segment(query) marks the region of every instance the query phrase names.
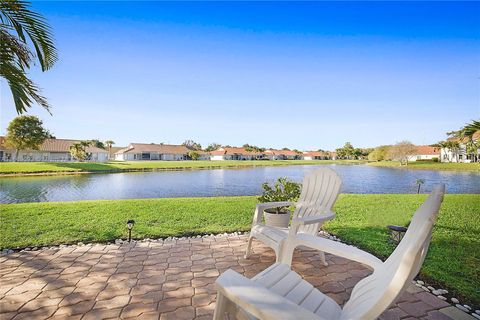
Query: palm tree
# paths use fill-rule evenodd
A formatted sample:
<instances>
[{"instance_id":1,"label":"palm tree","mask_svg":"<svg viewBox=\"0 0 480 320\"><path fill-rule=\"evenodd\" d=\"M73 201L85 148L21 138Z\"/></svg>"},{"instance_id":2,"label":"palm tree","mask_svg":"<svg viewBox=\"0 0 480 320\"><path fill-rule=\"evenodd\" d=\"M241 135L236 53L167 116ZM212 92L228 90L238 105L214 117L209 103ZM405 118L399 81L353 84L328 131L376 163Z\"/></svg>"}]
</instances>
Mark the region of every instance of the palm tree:
<instances>
[{"instance_id":1,"label":"palm tree","mask_svg":"<svg viewBox=\"0 0 480 320\"><path fill-rule=\"evenodd\" d=\"M27 71L36 59L39 63L42 71L46 71L50 69L57 60L57 51L54 45L53 39L50 28L45 19L39 14L29 10L31 3L23 0L0 0L0 76L6 80L11 90L17 113L22 114L36 102L50 112L50 106L45 97L40 94L40 90L35 83L27 77ZM29 43L33 44L34 52L28 45Z\"/></svg>"},{"instance_id":2,"label":"palm tree","mask_svg":"<svg viewBox=\"0 0 480 320\"><path fill-rule=\"evenodd\" d=\"M111 140L108 140L104 142L104 144L107 148L108 146L109 155L109 159L112 155L111 154L111 150L112 146L116 143L115 142Z\"/></svg>"},{"instance_id":3,"label":"palm tree","mask_svg":"<svg viewBox=\"0 0 480 320\"><path fill-rule=\"evenodd\" d=\"M474 137L476 133L480 131L480 120L472 120L472 122L467 124L458 131L454 131L447 133L451 137L456 139L464 144L467 155L469 154L474 162L478 161L479 157L478 156L478 149L480 149L480 138Z\"/></svg>"}]
</instances>

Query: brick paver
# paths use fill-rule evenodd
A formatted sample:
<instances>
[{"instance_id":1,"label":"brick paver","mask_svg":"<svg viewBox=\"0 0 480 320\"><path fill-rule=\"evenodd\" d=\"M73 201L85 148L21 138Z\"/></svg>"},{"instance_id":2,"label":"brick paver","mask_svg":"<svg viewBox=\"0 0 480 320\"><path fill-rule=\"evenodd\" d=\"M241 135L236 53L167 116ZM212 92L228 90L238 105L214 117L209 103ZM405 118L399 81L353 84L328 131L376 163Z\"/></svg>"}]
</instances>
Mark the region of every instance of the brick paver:
<instances>
[{"instance_id":1,"label":"brick paver","mask_svg":"<svg viewBox=\"0 0 480 320\"><path fill-rule=\"evenodd\" d=\"M185 239L168 242L141 242L119 245L92 245L37 251L18 252L0 257L0 319L159 319L212 319L216 295L214 283L219 274L230 268L250 278L274 263L274 252L258 242L254 242L254 253L249 260L243 258L246 242L246 235L237 236ZM311 250L298 250L294 257L293 269L316 287L342 305L347 301L354 285L371 272L360 264L327 254L328 267L323 266L317 253ZM379 319L451 319L447 303L426 292L420 292L413 287L402 295L394 305L382 315Z\"/></svg>"}]
</instances>

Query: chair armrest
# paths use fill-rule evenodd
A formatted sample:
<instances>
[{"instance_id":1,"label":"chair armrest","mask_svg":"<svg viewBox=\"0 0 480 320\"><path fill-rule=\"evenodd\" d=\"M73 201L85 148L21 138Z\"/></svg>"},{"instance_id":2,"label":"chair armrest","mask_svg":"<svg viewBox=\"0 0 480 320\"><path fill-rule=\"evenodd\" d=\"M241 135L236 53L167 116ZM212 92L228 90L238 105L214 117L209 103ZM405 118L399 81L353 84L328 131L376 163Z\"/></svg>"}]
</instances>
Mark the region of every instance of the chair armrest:
<instances>
[{"instance_id":1,"label":"chair armrest","mask_svg":"<svg viewBox=\"0 0 480 320\"><path fill-rule=\"evenodd\" d=\"M265 209L280 207L295 205L295 202L286 201L284 202L276 202L260 203L256 205L256 208L254 214L253 221L252 225L260 224L262 221L263 213Z\"/></svg>"},{"instance_id":2,"label":"chair armrest","mask_svg":"<svg viewBox=\"0 0 480 320\"><path fill-rule=\"evenodd\" d=\"M299 225L306 225L310 224L319 223L329 220L333 219L335 216L335 212L329 210L319 215L314 215L305 217L295 218L292 223L296 223Z\"/></svg>"},{"instance_id":3,"label":"chair armrest","mask_svg":"<svg viewBox=\"0 0 480 320\"><path fill-rule=\"evenodd\" d=\"M219 294L221 294L230 301L257 318L262 319L283 319L287 320L312 319L321 320L322 318L301 307L287 299L275 293L230 269L220 276L216 281L216 286Z\"/></svg>"},{"instance_id":4,"label":"chair armrest","mask_svg":"<svg viewBox=\"0 0 480 320\"><path fill-rule=\"evenodd\" d=\"M275 202L261 203L257 204L257 208L261 208L263 210L271 208L281 207L295 205L295 202L287 201L283 201L279 202Z\"/></svg>"},{"instance_id":5,"label":"chair armrest","mask_svg":"<svg viewBox=\"0 0 480 320\"><path fill-rule=\"evenodd\" d=\"M383 264L381 260L369 253L349 245L344 244L339 242L312 235L300 233L295 236L295 247L300 246L305 246L338 256L351 260L356 261L371 267L374 270Z\"/></svg>"}]
</instances>

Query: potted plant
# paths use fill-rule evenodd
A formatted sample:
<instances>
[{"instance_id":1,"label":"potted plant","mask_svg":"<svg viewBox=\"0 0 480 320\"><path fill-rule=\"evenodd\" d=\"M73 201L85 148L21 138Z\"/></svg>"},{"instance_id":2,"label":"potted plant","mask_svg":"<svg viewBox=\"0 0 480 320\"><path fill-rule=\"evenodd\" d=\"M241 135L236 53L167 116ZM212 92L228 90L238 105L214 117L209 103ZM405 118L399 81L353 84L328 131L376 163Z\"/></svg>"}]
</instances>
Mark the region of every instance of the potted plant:
<instances>
[{"instance_id":1,"label":"potted plant","mask_svg":"<svg viewBox=\"0 0 480 320\"><path fill-rule=\"evenodd\" d=\"M264 190L262 195L257 199L262 203L285 201L290 201L294 202L297 201L300 195L300 184L296 183L285 178L279 178L273 186L271 186L267 183L263 183L262 187ZM264 210L265 225L279 227L288 227L290 219L291 211L288 207L277 207Z\"/></svg>"}]
</instances>

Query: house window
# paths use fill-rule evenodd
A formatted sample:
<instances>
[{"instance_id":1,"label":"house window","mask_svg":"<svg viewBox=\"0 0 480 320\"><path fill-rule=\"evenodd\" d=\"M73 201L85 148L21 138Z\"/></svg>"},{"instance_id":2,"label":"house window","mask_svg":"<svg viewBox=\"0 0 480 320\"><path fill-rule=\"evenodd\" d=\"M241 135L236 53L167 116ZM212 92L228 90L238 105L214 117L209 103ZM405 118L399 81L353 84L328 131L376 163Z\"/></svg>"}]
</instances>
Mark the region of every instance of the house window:
<instances>
[{"instance_id":1,"label":"house window","mask_svg":"<svg viewBox=\"0 0 480 320\"><path fill-rule=\"evenodd\" d=\"M22 158L25 162L26 161L28 156L25 154L22 156Z\"/></svg>"},{"instance_id":2,"label":"house window","mask_svg":"<svg viewBox=\"0 0 480 320\"><path fill-rule=\"evenodd\" d=\"M44 161L48 161L48 154L46 153L43 154L43 159Z\"/></svg>"},{"instance_id":3,"label":"house window","mask_svg":"<svg viewBox=\"0 0 480 320\"><path fill-rule=\"evenodd\" d=\"M141 155L141 159L144 160L150 160L150 153L142 153Z\"/></svg>"},{"instance_id":4,"label":"house window","mask_svg":"<svg viewBox=\"0 0 480 320\"><path fill-rule=\"evenodd\" d=\"M419 160L421 160L421 156L419 155L417 155L416 159Z\"/></svg>"}]
</instances>

